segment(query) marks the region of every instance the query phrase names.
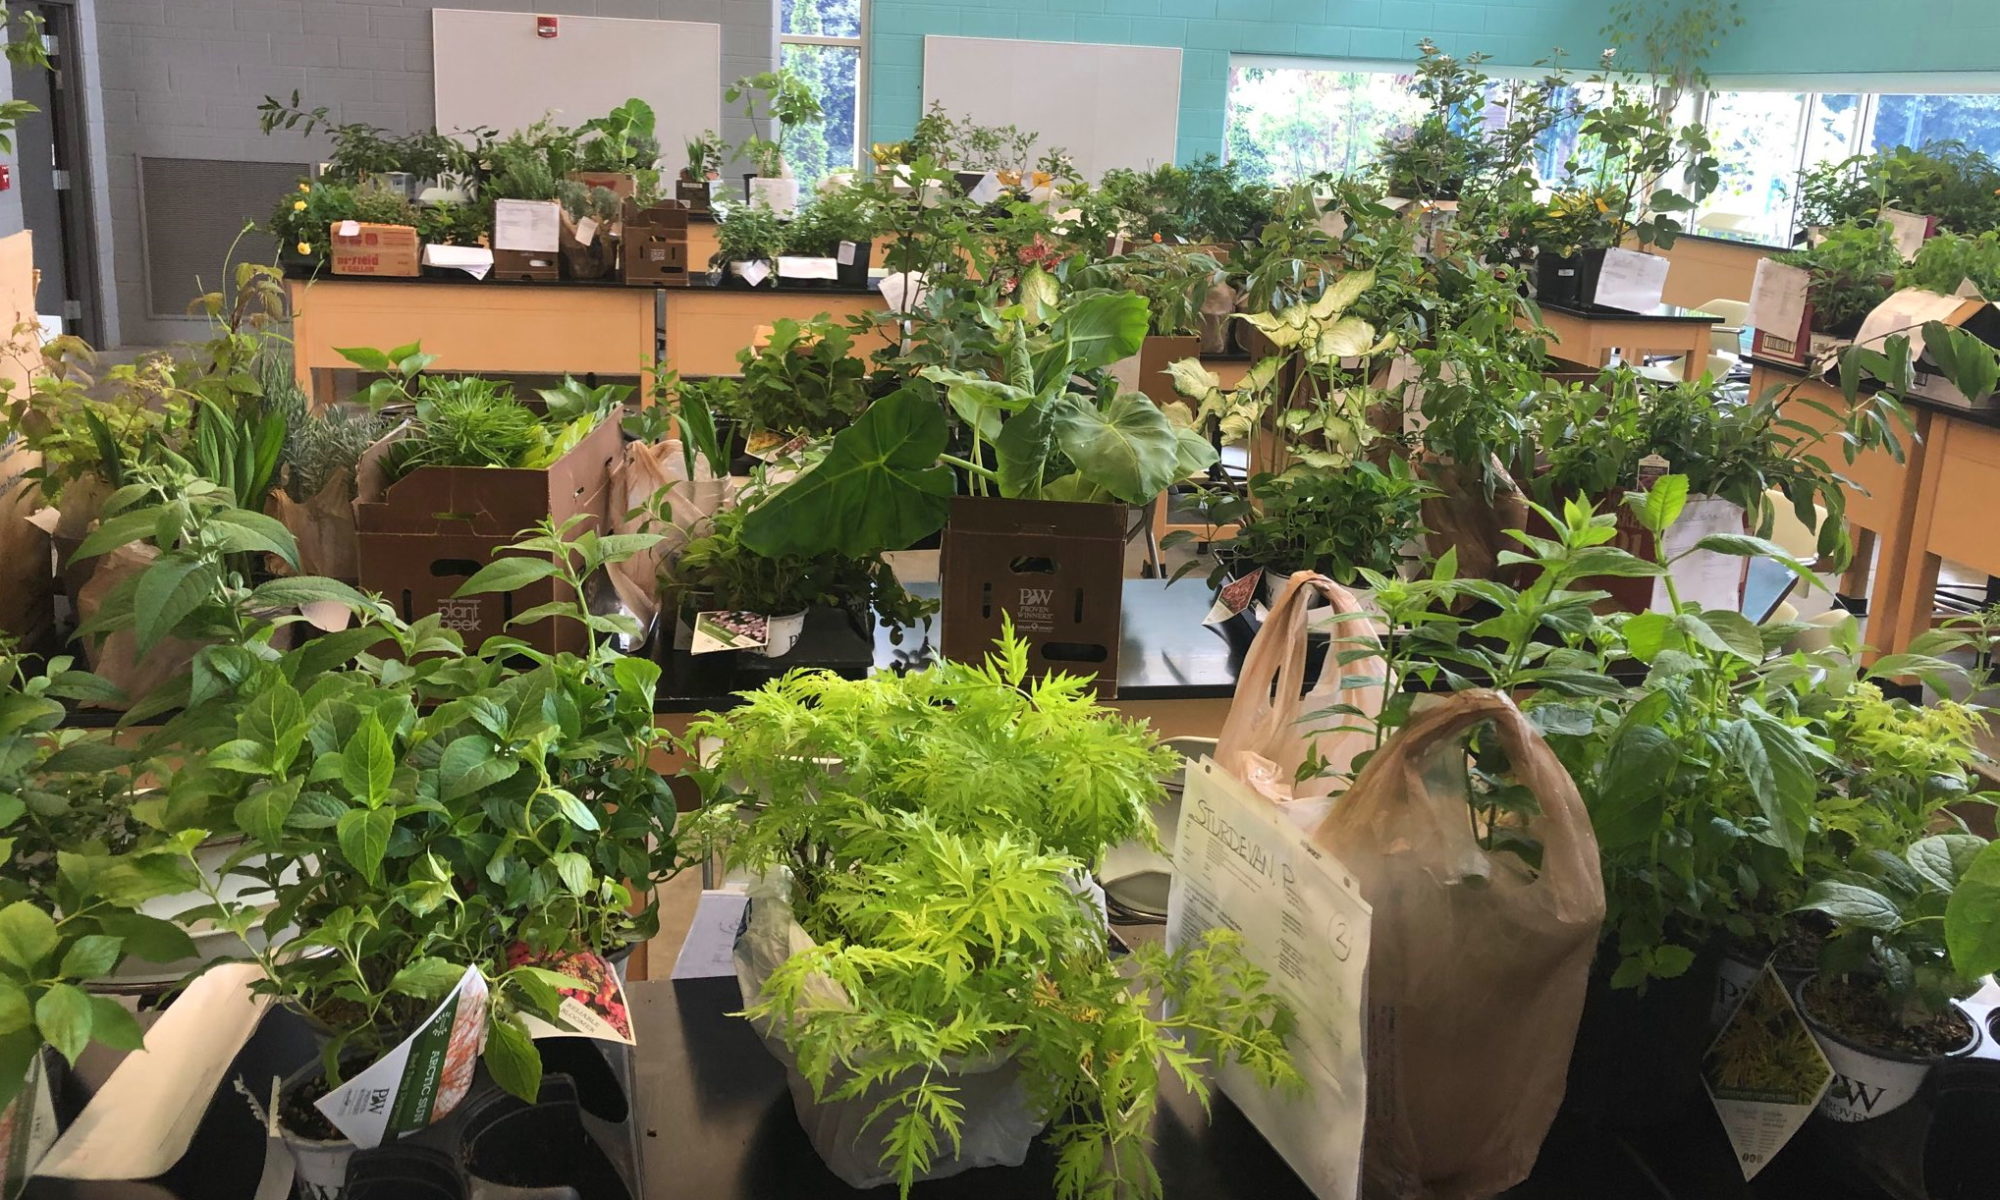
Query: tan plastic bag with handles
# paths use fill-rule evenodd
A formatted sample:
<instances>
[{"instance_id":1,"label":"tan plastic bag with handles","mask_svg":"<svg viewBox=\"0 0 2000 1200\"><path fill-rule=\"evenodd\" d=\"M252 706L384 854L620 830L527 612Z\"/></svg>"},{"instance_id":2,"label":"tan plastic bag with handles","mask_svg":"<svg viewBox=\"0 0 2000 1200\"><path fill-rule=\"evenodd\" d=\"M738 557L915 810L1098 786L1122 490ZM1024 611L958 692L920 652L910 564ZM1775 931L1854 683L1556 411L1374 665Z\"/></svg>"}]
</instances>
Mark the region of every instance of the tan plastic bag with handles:
<instances>
[{"instance_id":1,"label":"tan plastic bag with handles","mask_svg":"<svg viewBox=\"0 0 2000 1200\"><path fill-rule=\"evenodd\" d=\"M1605 905L1596 838L1573 781L1541 736L1506 696L1490 690L1454 694L1420 711L1380 749L1312 838L1351 871L1375 913L1368 971L1368 1119L1363 1163L1364 1195L1373 1200L1477 1200L1494 1195L1528 1177L1560 1103ZM1517 780L1533 794L1540 812L1526 828L1542 845L1542 870L1535 874L1511 851L1488 851L1476 840L1463 743L1475 726L1493 726Z\"/></svg>"},{"instance_id":2,"label":"tan plastic bag with handles","mask_svg":"<svg viewBox=\"0 0 2000 1200\"><path fill-rule=\"evenodd\" d=\"M1385 663L1374 654L1342 664L1342 654L1361 650L1380 633L1351 593L1323 576L1305 570L1292 575L1261 626L1240 668L1235 694L1214 755L1221 767L1279 806L1300 830L1311 831L1325 818L1332 804L1330 797L1359 754L1374 747L1370 727L1381 706ZM1324 597L1337 616L1325 662L1310 690L1301 695L1307 663L1309 603L1314 596ZM1308 758L1323 765L1319 776L1302 782L1296 777ZM1351 706L1362 715L1328 712L1336 706Z\"/></svg>"}]
</instances>

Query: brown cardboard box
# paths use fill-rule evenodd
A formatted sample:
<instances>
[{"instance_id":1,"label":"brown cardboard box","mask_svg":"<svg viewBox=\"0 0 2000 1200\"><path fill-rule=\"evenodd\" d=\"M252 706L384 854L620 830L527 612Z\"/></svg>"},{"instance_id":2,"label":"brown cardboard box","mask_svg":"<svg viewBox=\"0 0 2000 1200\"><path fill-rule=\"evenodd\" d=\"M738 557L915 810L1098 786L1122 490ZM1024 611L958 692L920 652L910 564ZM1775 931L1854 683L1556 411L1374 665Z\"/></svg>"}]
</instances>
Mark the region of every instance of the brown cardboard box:
<instances>
[{"instance_id":1,"label":"brown cardboard box","mask_svg":"<svg viewBox=\"0 0 2000 1200\"><path fill-rule=\"evenodd\" d=\"M611 191L623 199L631 199L637 192L637 176L630 172L584 171L571 171L567 178L591 188L604 188Z\"/></svg>"},{"instance_id":2,"label":"brown cardboard box","mask_svg":"<svg viewBox=\"0 0 2000 1200\"><path fill-rule=\"evenodd\" d=\"M1139 357L1138 390L1156 403L1161 405L1184 400L1175 390L1167 369L1170 363L1199 356L1200 338L1193 336L1149 336L1144 339Z\"/></svg>"},{"instance_id":3,"label":"brown cardboard box","mask_svg":"<svg viewBox=\"0 0 2000 1200\"><path fill-rule=\"evenodd\" d=\"M414 277L420 275L420 247L416 230L409 226L337 221L330 228L330 265L332 273L342 275L397 277Z\"/></svg>"},{"instance_id":4,"label":"brown cardboard box","mask_svg":"<svg viewBox=\"0 0 2000 1200\"><path fill-rule=\"evenodd\" d=\"M495 249L493 279L520 282L552 282L559 279L561 272L559 251L544 252L501 250Z\"/></svg>"},{"instance_id":5,"label":"brown cardboard box","mask_svg":"<svg viewBox=\"0 0 2000 1200\"><path fill-rule=\"evenodd\" d=\"M1028 641L1030 669L1036 676L1054 671L1096 675L1098 696L1114 698L1118 675L1127 509L1125 505L983 498L955 496L942 541L941 649L947 659L980 662L1001 635L1003 613L1012 617L1016 631Z\"/></svg>"},{"instance_id":6,"label":"brown cardboard box","mask_svg":"<svg viewBox=\"0 0 2000 1200\"><path fill-rule=\"evenodd\" d=\"M622 279L628 284L644 286L680 286L688 283L688 208L679 201L664 201L642 209L634 201L627 199L622 234Z\"/></svg>"},{"instance_id":7,"label":"brown cardboard box","mask_svg":"<svg viewBox=\"0 0 2000 1200\"><path fill-rule=\"evenodd\" d=\"M616 410L565 456L546 469L422 467L386 486L379 460L394 432L364 455L359 472L355 505L360 588L382 593L407 621L437 612L473 646L504 631L546 651L581 651L586 636L580 623L550 619L509 631L505 623L515 614L560 598L555 581L544 580L510 593L453 599L464 580L530 527L547 518L558 524L581 513L601 527L606 521L611 468L621 452L620 413Z\"/></svg>"},{"instance_id":8,"label":"brown cardboard box","mask_svg":"<svg viewBox=\"0 0 2000 1200\"><path fill-rule=\"evenodd\" d=\"M1814 312L1809 302L1805 307L1797 330L1773 331L1758 327L1754 333L1751 352L1753 357L1800 366L1809 366L1813 360L1814 336L1810 331Z\"/></svg>"}]
</instances>

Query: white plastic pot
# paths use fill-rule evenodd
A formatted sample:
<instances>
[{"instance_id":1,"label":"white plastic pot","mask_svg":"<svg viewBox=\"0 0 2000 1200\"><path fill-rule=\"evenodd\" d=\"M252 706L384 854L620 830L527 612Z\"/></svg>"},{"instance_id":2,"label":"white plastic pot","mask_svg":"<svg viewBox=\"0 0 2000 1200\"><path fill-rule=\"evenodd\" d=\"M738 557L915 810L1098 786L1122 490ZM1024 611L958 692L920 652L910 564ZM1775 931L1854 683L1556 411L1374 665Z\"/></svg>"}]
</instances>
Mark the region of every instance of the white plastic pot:
<instances>
[{"instance_id":1,"label":"white plastic pot","mask_svg":"<svg viewBox=\"0 0 2000 1200\"><path fill-rule=\"evenodd\" d=\"M301 1200L344 1200L349 1163L357 1148L352 1141L322 1141L295 1134L280 1123L281 1138L294 1163L294 1196Z\"/></svg>"},{"instance_id":2,"label":"white plastic pot","mask_svg":"<svg viewBox=\"0 0 2000 1200\"><path fill-rule=\"evenodd\" d=\"M780 658L791 652L801 638L806 616L805 609L796 613L769 617L767 627L767 644L758 652L768 658Z\"/></svg>"}]
</instances>

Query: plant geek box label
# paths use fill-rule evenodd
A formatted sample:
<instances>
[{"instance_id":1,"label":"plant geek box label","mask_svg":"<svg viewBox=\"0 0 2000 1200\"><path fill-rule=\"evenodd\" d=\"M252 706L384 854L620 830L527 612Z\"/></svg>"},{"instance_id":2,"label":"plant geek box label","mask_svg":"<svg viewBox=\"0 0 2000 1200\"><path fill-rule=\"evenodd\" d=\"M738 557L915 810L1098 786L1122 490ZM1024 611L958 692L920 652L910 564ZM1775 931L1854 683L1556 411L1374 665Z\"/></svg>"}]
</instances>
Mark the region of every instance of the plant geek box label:
<instances>
[{"instance_id":1,"label":"plant geek box label","mask_svg":"<svg viewBox=\"0 0 2000 1200\"><path fill-rule=\"evenodd\" d=\"M1369 956L1372 914L1345 867L1316 847L1272 805L1204 757L1188 766L1176 836L1167 933L1169 948L1187 944L1212 928L1238 930L1246 957L1269 974L1270 987L1295 1013L1298 1025L1286 1042L1307 1089L1303 1095L1266 1088L1235 1063L1218 1073L1220 1086L1321 1200L1352 1200L1358 1193L1368 1083L1364 1053L1364 974Z\"/></svg>"},{"instance_id":2,"label":"plant geek box label","mask_svg":"<svg viewBox=\"0 0 2000 1200\"><path fill-rule=\"evenodd\" d=\"M315 1104L322 1114L360 1148L372 1148L387 1140L422 1128L449 1114L466 1097L486 1035L488 987L478 968L469 966L457 985L418 1030L386 1055Z\"/></svg>"},{"instance_id":3,"label":"plant geek box label","mask_svg":"<svg viewBox=\"0 0 2000 1200\"><path fill-rule=\"evenodd\" d=\"M1834 1071L1772 966L1764 965L1703 1057L1703 1082L1728 1135L1746 1179L1754 1178L1791 1138L1810 1115L1834 1079Z\"/></svg>"}]
</instances>

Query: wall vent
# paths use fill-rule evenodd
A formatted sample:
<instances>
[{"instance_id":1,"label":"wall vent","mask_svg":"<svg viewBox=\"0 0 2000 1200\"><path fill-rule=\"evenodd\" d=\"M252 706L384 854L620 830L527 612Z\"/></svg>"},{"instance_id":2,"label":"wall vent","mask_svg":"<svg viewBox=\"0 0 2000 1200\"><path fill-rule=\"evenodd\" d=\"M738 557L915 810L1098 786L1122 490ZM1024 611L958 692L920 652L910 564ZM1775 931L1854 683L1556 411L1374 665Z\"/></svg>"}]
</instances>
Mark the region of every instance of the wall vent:
<instances>
[{"instance_id":1,"label":"wall vent","mask_svg":"<svg viewBox=\"0 0 2000 1200\"><path fill-rule=\"evenodd\" d=\"M140 187L149 316L161 319L185 318L188 304L205 292L225 288L236 262L274 263L276 250L273 239L259 229L243 232L247 222L262 226L281 196L309 172L306 164L141 156Z\"/></svg>"}]
</instances>

